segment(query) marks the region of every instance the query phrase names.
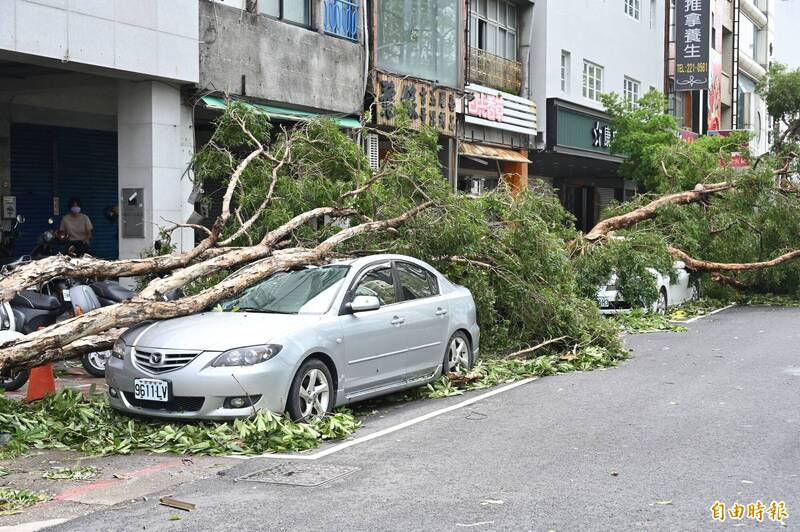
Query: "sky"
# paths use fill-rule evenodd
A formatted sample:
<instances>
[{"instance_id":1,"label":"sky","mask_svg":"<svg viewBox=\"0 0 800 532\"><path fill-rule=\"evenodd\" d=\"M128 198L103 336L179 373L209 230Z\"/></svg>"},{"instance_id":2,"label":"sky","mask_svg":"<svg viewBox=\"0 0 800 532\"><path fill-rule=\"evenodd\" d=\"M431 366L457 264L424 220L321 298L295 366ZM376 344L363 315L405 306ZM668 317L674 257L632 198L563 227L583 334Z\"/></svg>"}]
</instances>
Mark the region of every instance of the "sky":
<instances>
[{"instance_id":1,"label":"sky","mask_svg":"<svg viewBox=\"0 0 800 532\"><path fill-rule=\"evenodd\" d=\"M800 0L775 0L774 52L774 60L787 64L793 68L800 68Z\"/></svg>"}]
</instances>

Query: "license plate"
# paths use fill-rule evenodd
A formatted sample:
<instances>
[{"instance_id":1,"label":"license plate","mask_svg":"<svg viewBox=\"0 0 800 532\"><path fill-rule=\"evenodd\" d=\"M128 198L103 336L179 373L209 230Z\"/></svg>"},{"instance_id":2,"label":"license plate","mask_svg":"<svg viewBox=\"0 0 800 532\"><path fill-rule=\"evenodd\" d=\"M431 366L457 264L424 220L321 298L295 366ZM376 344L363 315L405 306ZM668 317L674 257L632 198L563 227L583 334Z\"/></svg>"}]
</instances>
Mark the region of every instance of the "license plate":
<instances>
[{"instance_id":1,"label":"license plate","mask_svg":"<svg viewBox=\"0 0 800 532\"><path fill-rule=\"evenodd\" d=\"M136 399L155 401L166 402L169 400L168 393L168 382L166 381L154 379L134 379L134 395Z\"/></svg>"},{"instance_id":2,"label":"license plate","mask_svg":"<svg viewBox=\"0 0 800 532\"><path fill-rule=\"evenodd\" d=\"M598 300L599 305L601 308L604 307L608 307L609 305L609 299L606 297L599 297Z\"/></svg>"},{"instance_id":3,"label":"license plate","mask_svg":"<svg viewBox=\"0 0 800 532\"><path fill-rule=\"evenodd\" d=\"M66 303L66 301L71 301L70 292L70 290L68 289L63 289L62 292L63 299Z\"/></svg>"}]
</instances>

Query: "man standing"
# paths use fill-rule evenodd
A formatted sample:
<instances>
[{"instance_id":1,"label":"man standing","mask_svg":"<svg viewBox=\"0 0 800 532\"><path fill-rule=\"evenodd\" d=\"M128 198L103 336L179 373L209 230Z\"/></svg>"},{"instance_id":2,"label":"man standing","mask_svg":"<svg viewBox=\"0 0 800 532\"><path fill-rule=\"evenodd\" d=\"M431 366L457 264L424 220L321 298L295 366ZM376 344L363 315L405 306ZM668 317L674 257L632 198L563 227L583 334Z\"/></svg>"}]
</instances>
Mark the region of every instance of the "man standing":
<instances>
[{"instance_id":1,"label":"man standing","mask_svg":"<svg viewBox=\"0 0 800 532\"><path fill-rule=\"evenodd\" d=\"M67 236L68 241L82 244L82 253L78 253L79 256L88 251L89 244L92 234L93 226L89 217L81 212L81 201L77 198L71 198L69 202L70 212L62 218L60 228Z\"/></svg>"}]
</instances>

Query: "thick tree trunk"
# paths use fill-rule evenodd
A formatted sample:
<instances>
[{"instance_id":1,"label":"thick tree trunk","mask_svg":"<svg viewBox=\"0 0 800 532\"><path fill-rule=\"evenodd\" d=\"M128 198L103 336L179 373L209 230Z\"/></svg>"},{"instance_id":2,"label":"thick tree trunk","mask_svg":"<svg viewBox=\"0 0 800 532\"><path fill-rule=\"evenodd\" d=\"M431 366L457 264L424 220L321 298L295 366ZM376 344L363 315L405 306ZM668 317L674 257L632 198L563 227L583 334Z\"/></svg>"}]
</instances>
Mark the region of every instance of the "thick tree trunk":
<instances>
[{"instance_id":1,"label":"thick tree trunk","mask_svg":"<svg viewBox=\"0 0 800 532\"><path fill-rule=\"evenodd\" d=\"M733 183L722 182L714 184L698 184L694 190L665 195L658 198L644 206L622 215L611 217L600 222L585 235L586 240L596 241L606 237L612 232L616 230L628 228L642 222L656 217L658 209L667 205L682 205L700 202L706 199L708 195L735 188Z\"/></svg>"},{"instance_id":2,"label":"thick tree trunk","mask_svg":"<svg viewBox=\"0 0 800 532\"><path fill-rule=\"evenodd\" d=\"M360 234L396 227L421 211L431 206L433 202L425 202L395 218L364 223L343 230L311 249L272 250L271 246L299 224L319 215L319 209L299 216L268 234L259 245L232 250L219 257L199 264L187 274L180 270L165 280L160 279L153 282L159 288L147 290L132 300L101 308L30 334L0 349L0 371L8 367L32 367L52 360L77 356L87 351L87 337L103 334L113 329L125 328L149 320L161 320L189 315L209 308L221 300L228 298L277 272L323 260L337 245ZM159 300L163 288L179 283L184 284L201 276L239 264L250 263L262 257L266 258L243 268L223 281L197 294L174 301ZM214 266L205 267L209 262ZM327 212L334 209L321 209Z\"/></svg>"}]
</instances>

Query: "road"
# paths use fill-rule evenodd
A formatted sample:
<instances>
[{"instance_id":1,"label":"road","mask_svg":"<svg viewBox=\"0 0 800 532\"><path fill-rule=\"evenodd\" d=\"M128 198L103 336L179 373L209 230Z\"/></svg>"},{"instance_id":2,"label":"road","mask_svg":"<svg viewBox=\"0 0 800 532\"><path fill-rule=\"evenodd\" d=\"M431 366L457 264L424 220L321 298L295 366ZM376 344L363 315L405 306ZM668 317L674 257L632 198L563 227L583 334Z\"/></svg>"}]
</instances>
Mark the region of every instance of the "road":
<instances>
[{"instance_id":1,"label":"road","mask_svg":"<svg viewBox=\"0 0 800 532\"><path fill-rule=\"evenodd\" d=\"M635 335L627 339L634 356L618 368L544 378L317 460L250 459L211 478L184 484L168 493L198 506L191 514L157 505L157 497L100 511L63 524L54 530L253 530L613 530L695 530L721 527L712 521L710 507L717 500L727 504L784 501L789 515L785 522L789 530L800 528L800 309L735 308L691 325L689 332ZM277 465L306 468L317 477L336 468L358 468L354 472L315 488L237 481L240 476ZM751 529L759 523L745 519L739 523ZM427 401L424 408L439 409L436 401ZM776 526L765 513L763 526Z\"/></svg>"}]
</instances>

